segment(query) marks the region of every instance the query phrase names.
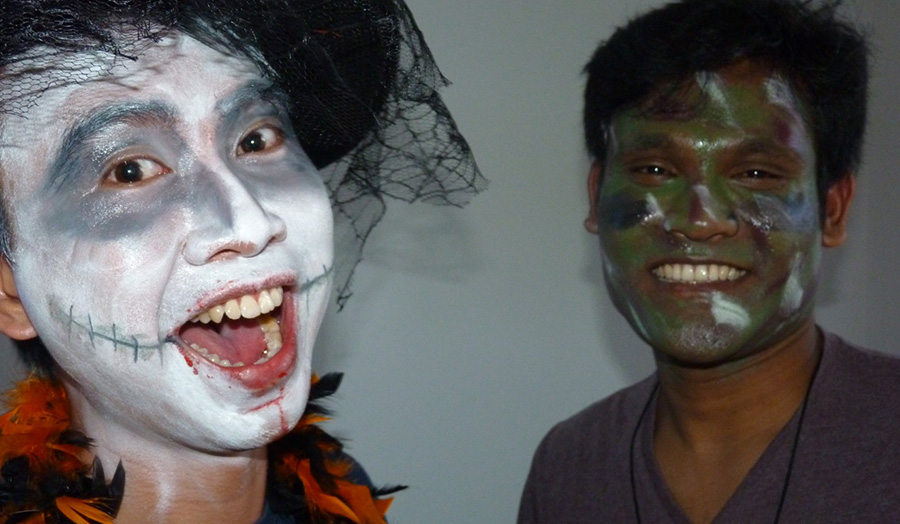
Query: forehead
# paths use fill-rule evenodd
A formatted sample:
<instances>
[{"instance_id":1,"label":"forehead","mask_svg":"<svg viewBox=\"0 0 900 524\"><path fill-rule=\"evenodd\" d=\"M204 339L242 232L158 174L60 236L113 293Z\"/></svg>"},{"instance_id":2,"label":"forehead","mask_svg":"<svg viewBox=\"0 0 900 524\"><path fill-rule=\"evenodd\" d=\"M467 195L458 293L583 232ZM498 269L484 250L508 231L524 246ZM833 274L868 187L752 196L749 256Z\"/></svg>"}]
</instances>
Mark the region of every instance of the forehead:
<instances>
[{"instance_id":1,"label":"forehead","mask_svg":"<svg viewBox=\"0 0 900 524\"><path fill-rule=\"evenodd\" d=\"M71 127L103 109L132 102L139 103L152 102L172 109L181 121L198 123L216 113L221 102L234 93L239 87L255 80L261 81L260 71L250 60L225 54L209 47L186 35L171 34L143 50L136 60L125 60L106 52L87 52L43 57L13 64L4 71L0 91L10 94L3 102L4 114L0 126L0 161L9 173L11 164L25 157L46 157L58 149L65 134ZM26 105L15 105L22 100Z\"/></svg>"},{"instance_id":2,"label":"forehead","mask_svg":"<svg viewBox=\"0 0 900 524\"><path fill-rule=\"evenodd\" d=\"M661 134L667 133L702 134L711 139L719 136L764 135L787 145L800 139L808 139L809 133L807 113L803 101L789 81L765 64L747 60L743 60L715 71L698 73L680 82L659 86L635 106L626 108L614 114L611 125L614 138L620 140L634 133L642 134L653 128Z\"/></svg>"}]
</instances>

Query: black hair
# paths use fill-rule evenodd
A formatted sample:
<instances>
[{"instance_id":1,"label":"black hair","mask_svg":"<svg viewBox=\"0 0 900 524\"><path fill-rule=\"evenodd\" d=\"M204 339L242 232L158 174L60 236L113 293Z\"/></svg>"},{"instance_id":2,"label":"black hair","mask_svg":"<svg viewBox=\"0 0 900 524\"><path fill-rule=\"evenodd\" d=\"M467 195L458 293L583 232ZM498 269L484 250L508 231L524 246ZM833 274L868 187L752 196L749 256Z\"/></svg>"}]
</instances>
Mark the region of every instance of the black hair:
<instances>
[{"instance_id":1,"label":"black hair","mask_svg":"<svg viewBox=\"0 0 900 524\"><path fill-rule=\"evenodd\" d=\"M771 67L788 81L808 110L816 155L816 172L820 206L829 187L836 181L856 170L860 161L866 118L869 51L863 34L837 16L840 0L820 3L804 0L681 0L641 15L619 29L597 49L584 70L587 75L583 121L588 150L596 162L605 162L609 125L614 115L641 102L657 88L673 85L698 72L717 70L742 59L757 60Z\"/></svg>"},{"instance_id":2,"label":"black hair","mask_svg":"<svg viewBox=\"0 0 900 524\"><path fill-rule=\"evenodd\" d=\"M151 44L167 32L183 33L225 53L248 58L287 95L288 109L302 145L317 167L323 167L350 151L377 123L376 115L392 87L400 40L396 28L384 22L402 9L395 2L363 0L309 0L305 2L286 0L247 1L165 0L0 0L0 71L9 64L33 57L85 51L104 51L120 57L123 62L136 59L142 47ZM36 103L41 93L51 86L35 85L17 86L24 94L3 93L0 113L18 113ZM81 81L74 67L70 81ZM0 82L9 75L2 72Z\"/></svg>"}]
</instances>

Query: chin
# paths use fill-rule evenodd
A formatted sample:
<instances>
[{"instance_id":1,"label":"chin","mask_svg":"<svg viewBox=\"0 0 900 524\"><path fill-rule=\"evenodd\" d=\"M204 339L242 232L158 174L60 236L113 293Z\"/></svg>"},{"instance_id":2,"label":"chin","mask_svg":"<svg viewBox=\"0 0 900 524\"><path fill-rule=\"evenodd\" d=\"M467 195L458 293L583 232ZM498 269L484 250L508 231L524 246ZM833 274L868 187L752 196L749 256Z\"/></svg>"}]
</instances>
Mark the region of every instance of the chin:
<instances>
[{"instance_id":1,"label":"chin","mask_svg":"<svg viewBox=\"0 0 900 524\"><path fill-rule=\"evenodd\" d=\"M647 341L655 350L659 356L685 366L694 367L712 367L730 361L738 355L742 346L737 339L739 333L733 326L718 324L709 325L695 324L674 329L660 337L652 337Z\"/></svg>"},{"instance_id":2,"label":"chin","mask_svg":"<svg viewBox=\"0 0 900 524\"><path fill-rule=\"evenodd\" d=\"M188 447L212 453L222 453L246 451L266 446L289 432L297 425L305 409L307 398L307 389L302 387L302 391L290 393L247 412L235 413L219 413L202 421L194 420L194 428L182 428L184 431L172 436Z\"/></svg>"}]
</instances>

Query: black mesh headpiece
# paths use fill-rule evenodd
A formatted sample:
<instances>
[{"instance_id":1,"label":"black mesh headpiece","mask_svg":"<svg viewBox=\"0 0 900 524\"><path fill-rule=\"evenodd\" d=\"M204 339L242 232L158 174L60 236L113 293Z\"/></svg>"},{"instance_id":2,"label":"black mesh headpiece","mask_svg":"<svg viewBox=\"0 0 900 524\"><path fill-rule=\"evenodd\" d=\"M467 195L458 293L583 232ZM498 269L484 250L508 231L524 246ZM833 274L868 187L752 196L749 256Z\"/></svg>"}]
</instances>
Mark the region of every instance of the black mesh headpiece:
<instances>
[{"instance_id":1,"label":"black mesh headpiece","mask_svg":"<svg viewBox=\"0 0 900 524\"><path fill-rule=\"evenodd\" d=\"M227 53L247 56L288 95L293 126L308 155L321 170L331 194L335 217L337 299L341 306L349 296L349 282L369 232L385 213L385 197L460 206L487 184L476 167L469 148L436 91L448 83L440 73L412 17L402 0L259 0L255 1L139 0L0 0L0 115L21 113L39 101L42 92L61 83L81 81L101 67L88 63L54 75L33 75L34 84L27 81L35 70L17 68L19 90L14 92L2 81L11 75L6 66L49 56L84 51L105 51L124 63L139 58L140 51L168 31L182 32Z\"/></svg>"}]
</instances>

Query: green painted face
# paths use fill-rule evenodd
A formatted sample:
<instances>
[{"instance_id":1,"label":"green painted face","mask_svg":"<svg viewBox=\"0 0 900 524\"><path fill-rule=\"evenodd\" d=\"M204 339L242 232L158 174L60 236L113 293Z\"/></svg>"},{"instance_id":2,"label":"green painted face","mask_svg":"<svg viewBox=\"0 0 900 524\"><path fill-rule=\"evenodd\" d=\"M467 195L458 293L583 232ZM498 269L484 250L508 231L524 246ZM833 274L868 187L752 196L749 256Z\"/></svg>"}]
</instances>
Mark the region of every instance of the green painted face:
<instances>
[{"instance_id":1,"label":"green painted face","mask_svg":"<svg viewBox=\"0 0 900 524\"><path fill-rule=\"evenodd\" d=\"M683 363L712 364L727 362L761 351L791 335L812 316L821 245L814 148L799 99L786 81L758 64L742 62L712 73L701 74L673 90L660 91L640 106L620 112L612 121L609 151L597 197L598 230L604 255L605 278L614 302L639 335L660 354Z\"/></svg>"}]
</instances>

